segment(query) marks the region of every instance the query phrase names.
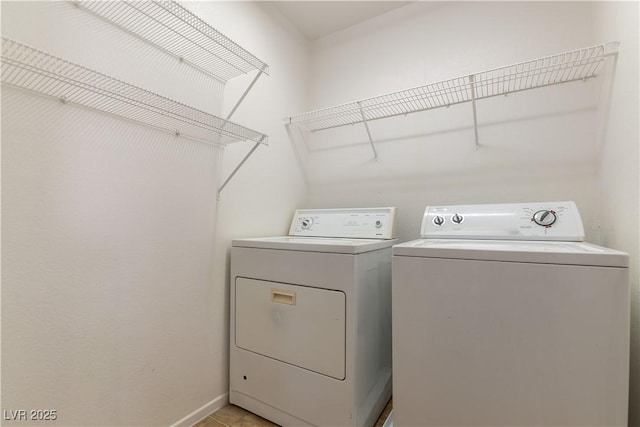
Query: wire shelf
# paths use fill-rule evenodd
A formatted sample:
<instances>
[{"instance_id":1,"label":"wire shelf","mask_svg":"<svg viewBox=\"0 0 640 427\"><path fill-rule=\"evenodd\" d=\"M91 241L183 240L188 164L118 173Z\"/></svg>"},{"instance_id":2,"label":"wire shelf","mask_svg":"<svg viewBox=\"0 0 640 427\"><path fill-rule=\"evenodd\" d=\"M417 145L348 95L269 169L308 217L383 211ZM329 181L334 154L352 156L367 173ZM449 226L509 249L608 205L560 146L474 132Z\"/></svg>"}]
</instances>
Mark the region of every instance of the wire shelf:
<instances>
[{"instance_id":1,"label":"wire shelf","mask_svg":"<svg viewBox=\"0 0 640 427\"><path fill-rule=\"evenodd\" d=\"M285 119L285 123L305 126L311 132L359 123L390 117L438 108L521 91L597 77L606 56L614 54L619 43L609 43L562 53L465 76L387 94L292 116Z\"/></svg>"},{"instance_id":2,"label":"wire shelf","mask_svg":"<svg viewBox=\"0 0 640 427\"><path fill-rule=\"evenodd\" d=\"M62 59L18 42L2 37L2 56L1 73L2 83L94 109L205 142L224 145L231 142L246 140L267 144L267 136L229 121L196 109L181 103Z\"/></svg>"},{"instance_id":3,"label":"wire shelf","mask_svg":"<svg viewBox=\"0 0 640 427\"><path fill-rule=\"evenodd\" d=\"M118 27L142 39L159 49L223 81L258 69L268 75L268 65L256 57L179 4L174 1L111 1L77 0L76 5L86 9Z\"/></svg>"}]
</instances>

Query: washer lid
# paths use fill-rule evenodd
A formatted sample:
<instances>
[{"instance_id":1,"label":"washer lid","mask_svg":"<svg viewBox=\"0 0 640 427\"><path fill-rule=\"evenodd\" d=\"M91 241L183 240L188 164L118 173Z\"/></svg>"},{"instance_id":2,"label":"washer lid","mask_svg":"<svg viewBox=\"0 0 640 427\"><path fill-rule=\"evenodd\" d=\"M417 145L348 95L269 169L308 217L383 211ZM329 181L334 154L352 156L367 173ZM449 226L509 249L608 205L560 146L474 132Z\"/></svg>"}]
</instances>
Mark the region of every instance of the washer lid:
<instances>
[{"instance_id":1,"label":"washer lid","mask_svg":"<svg viewBox=\"0 0 640 427\"><path fill-rule=\"evenodd\" d=\"M238 239L232 240L232 247L238 247L300 251L351 254L357 254L381 249L390 247L399 241L396 239L360 239L336 238L312 237L293 236L284 236L280 237Z\"/></svg>"},{"instance_id":2,"label":"washer lid","mask_svg":"<svg viewBox=\"0 0 640 427\"><path fill-rule=\"evenodd\" d=\"M582 242L528 241L488 240L420 239L400 244L393 247L393 256L400 256L478 260L512 262L598 266L617 267L629 267L629 257L626 253Z\"/></svg>"}]
</instances>

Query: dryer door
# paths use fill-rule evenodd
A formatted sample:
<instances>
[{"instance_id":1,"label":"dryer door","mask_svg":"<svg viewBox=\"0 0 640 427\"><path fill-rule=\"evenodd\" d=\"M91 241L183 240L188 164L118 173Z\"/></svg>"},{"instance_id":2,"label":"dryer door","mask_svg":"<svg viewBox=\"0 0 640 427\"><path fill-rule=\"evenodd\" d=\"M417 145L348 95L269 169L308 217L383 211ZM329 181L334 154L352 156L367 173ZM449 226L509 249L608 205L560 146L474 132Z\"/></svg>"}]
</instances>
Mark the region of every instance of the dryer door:
<instances>
[{"instance_id":1,"label":"dryer door","mask_svg":"<svg viewBox=\"0 0 640 427\"><path fill-rule=\"evenodd\" d=\"M244 278L236 278L236 315L235 340L238 347L309 370L341 380L345 378L345 296L344 292Z\"/></svg>"}]
</instances>

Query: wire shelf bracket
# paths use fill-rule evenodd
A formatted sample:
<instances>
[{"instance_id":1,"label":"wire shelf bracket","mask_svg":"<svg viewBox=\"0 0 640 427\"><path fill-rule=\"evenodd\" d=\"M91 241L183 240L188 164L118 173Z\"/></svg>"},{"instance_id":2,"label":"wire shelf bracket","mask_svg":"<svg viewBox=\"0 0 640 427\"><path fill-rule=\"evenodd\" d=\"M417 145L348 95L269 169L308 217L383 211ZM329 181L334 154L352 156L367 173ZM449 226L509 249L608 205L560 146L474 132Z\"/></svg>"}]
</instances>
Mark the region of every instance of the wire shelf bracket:
<instances>
[{"instance_id":1,"label":"wire shelf bracket","mask_svg":"<svg viewBox=\"0 0 640 427\"><path fill-rule=\"evenodd\" d=\"M73 63L18 42L2 37L1 74L2 84L58 99L65 104L70 103L75 104L182 136L195 140L220 146L224 146L229 143L247 140L266 145L269 139L266 135L213 115L106 75Z\"/></svg>"},{"instance_id":2,"label":"wire shelf bracket","mask_svg":"<svg viewBox=\"0 0 640 427\"><path fill-rule=\"evenodd\" d=\"M257 141L254 145L238 164L234 169L224 181L218 189L217 194L218 201L221 193L228 183L249 158L262 143Z\"/></svg>"},{"instance_id":3,"label":"wire shelf bracket","mask_svg":"<svg viewBox=\"0 0 640 427\"><path fill-rule=\"evenodd\" d=\"M585 81L598 76L607 57L616 56L618 52L619 42L613 42L565 52L536 59L408 89L291 116L284 119L286 126L297 125L312 133L322 130L363 123L373 150L375 160L377 155L368 123L376 120L470 102L472 107L475 142L476 150L480 147L478 134L477 101L491 97L578 81Z\"/></svg>"},{"instance_id":4,"label":"wire shelf bracket","mask_svg":"<svg viewBox=\"0 0 640 427\"><path fill-rule=\"evenodd\" d=\"M221 192L228 183L240 168L263 142L260 140L254 144L254 145L246 155L239 163L225 180L219 188L218 188L216 197L219 201ZM238 107L242 102L255 83L265 70L260 70L246 89L229 113L226 118L227 122L235 112Z\"/></svg>"},{"instance_id":5,"label":"wire shelf bracket","mask_svg":"<svg viewBox=\"0 0 640 427\"><path fill-rule=\"evenodd\" d=\"M358 103L358 105L362 119L362 123L364 124L369 140L374 156L374 160L378 160L377 152L374 145L372 136L368 125L366 117L362 108L361 103Z\"/></svg>"},{"instance_id":6,"label":"wire shelf bracket","mask_svg":"<svg viewBox=\"0 0 640 427\"><path fill-rule=\"evenodd\" d=\"M479 148L478 128L477 121L476 97L475 79L474 75L469 75L469 81L471 92L471 98L473 117L475 143L476 150L480 149Z\"/></svg>"}]
</instances>

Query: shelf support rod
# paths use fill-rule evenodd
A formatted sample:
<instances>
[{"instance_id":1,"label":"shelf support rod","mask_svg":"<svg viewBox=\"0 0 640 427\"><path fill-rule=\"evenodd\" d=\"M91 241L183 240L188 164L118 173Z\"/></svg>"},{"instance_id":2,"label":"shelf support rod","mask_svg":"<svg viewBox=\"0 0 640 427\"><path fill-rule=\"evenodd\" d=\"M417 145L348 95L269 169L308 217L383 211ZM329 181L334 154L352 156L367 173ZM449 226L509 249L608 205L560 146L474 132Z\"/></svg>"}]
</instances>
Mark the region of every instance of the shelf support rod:
<instances>
[{"instance_id":1,"label":"shelf support rod","mask_svg":"<svg viewBox=\"0 0 640 427\"><path fill-rule=\"evenodd\" d=\"M369 127L366 119L360 102L357 103L361 115L362 121L365 127L369 140L372 149L374 154L374 160L378 161L378 156L373 141Z\"/></svg>"},{"instance_id":2,"label":"shelf support rod","mask_svg":"<svg viewBox=\"0 0 640 427\"><path fill-rule=\"evenodd\" d=\"M266 63L258 72L249 85L245 90L236 103L227 116L226 119L228 121L245 98L248 93L252 88L260 76L263 74L266 67Z\"/></svg>"},{"instance_id":3,"label":"shelf support rod","mask_svg":"<svg viewBox=\"0 0 640 427\"><path fill-rule=\"evenodd\" d=\"M228 183L242 166L261 144L265 136L261 136L263 137L257 142L254 145L251 149L239 163L235 168L225 180L219 188L217 192L217 198L219 200L220 194L225 187Z\"/></svg>"},{"instance_id":4,"label":"shelf support rod","mask_svg":"<svg viewBox=\"0 0 640 427\"><path fill-rule=\"evenodd\" d=\"M475 149L478 150L479 148L478 127L477 123L476 100L475 80L474 75L470 75L469 78L470 83L472 107L473 115L474 128L475 142Z\"/></svg>"},{"instance_id":5,"label":"shelf support rod","mask_svg":"<svg viewBox=\"0 0 640 427\"><path fill-rule=\"evenodd\" d=\"M222 191L228 183L242 166L255 151L262 143L266 135L263 135L258 142L257 141L250 150L234 169L230 174L225 180L219 188L217 192L217 199L219 200ZM258 72L251 82L245 90L229 113L226 118L223 127L224 128L229 121L231 117L245 98L248 93L252 88L259 78L264 72L267 65L265 63L262 68Z\"/></svg>"}]
</instances>

